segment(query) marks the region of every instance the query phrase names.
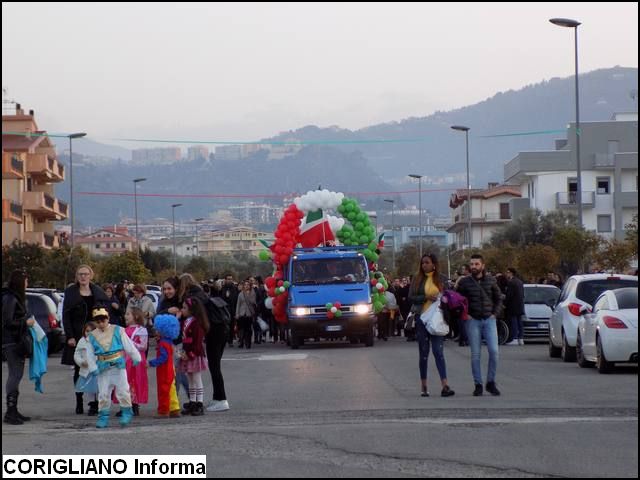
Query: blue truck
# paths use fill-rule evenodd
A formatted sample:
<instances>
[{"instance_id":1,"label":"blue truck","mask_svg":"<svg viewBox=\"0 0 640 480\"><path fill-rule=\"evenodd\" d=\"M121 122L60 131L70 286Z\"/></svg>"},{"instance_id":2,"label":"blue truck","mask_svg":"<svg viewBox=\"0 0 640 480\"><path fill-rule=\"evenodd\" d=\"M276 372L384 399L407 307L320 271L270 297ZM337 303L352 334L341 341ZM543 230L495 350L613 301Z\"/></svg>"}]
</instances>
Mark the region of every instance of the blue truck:
<instances>
[{"instance_id":1,"label":"blue truck","mask_svg":"<svg viewBox=\"0 0 640 480\"><path fill-rule=\"evenodd\" d=\"M295 249L284 276L290 281L288 308L291 347L296 350L309 338L322 338L329 339L346 338L352 343L362 343L369 347L373 346L376 317L373 310L370 292L370 278L366 259L358 247L332 247L304 248ZM340 304L340 315L328 315L327 304Z\"/></svg>"}]
</instances>

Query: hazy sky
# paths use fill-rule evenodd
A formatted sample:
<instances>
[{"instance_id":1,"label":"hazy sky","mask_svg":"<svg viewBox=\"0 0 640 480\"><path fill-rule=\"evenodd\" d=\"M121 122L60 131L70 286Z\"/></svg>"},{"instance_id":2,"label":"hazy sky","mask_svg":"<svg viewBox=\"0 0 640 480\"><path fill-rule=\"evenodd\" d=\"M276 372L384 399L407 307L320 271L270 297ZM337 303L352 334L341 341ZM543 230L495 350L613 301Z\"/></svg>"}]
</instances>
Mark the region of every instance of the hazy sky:
<instances>
[{"instance_id":1,"label":"hazy sky","mask_svg":"<svg viewBox=\"0 0 640 480\"><path fill-rule=\"evenodd\" d=\"M549 17L571 17L584 23L579 28L580 71L616 66L638 67L638 3L602 3L480 4L362 4L178 4L2 3L2 84L25 109L35 108L38 124L50 132L86 131L95 138L115 136L223 140L252 140L309 124L353 129L473 104L502 91L573 74L573 30L549 24Z\"/></svg>"}]
</instances>

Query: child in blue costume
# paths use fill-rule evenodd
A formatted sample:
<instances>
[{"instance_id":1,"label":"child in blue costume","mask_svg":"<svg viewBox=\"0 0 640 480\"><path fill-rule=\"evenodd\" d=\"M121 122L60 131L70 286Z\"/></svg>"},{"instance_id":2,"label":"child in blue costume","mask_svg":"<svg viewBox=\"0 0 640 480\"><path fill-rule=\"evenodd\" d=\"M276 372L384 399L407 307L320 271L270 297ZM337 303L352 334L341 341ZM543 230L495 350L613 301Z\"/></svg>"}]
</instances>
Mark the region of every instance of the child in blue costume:
<instances>
[{"instance_id":1,"label":"child in blue costume","mask_svg":"<svg viewBox=\"0 0 640 480\"><path fill-rule=\"evenodd\" d=\"M105 308L96 308L92 315L97 328L88 335L89 344L88 355L94 355L98 369L98 418L96 428L104 428L108 427L111 403L111 395L114 388L116 397L121 406L122 412L119 423L123 426L127 425L133 416L130 392L125 369L125 351L136 365L142 360L138 351L122 327L109 323L109 314Z\"/></svg>"}]
</instances>

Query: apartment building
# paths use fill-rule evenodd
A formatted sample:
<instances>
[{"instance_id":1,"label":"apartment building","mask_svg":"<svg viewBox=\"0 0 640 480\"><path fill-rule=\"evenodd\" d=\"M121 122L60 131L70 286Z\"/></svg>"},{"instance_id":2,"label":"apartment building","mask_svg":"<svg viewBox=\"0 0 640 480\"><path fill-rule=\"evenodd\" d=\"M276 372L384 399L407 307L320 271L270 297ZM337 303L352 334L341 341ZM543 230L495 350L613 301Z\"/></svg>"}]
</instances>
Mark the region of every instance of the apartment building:
<instances>
[{"instance_id":1,"label":"apartment building","mask_svg":"<svg viewBox=\"0 0 640 480\"><path fill-rule=\"evenodd\" d=\"M509 185L503 185L493 182L488 184L488 189L471 189L471 209L469 209L468 193L466 189L459 189L451 196L450 203L452 224L446 231L454 235L454 244L457 249L468 247L480 247L484 242L488 241L496 230L505 224L510 222L512 217L511 206L512 199L521 197L520 189ZM468 225L471 211L471 238L469 238Z\"/></svg>"},{"instance_id":2,"label":"apartment building","mask_svg":"<svg viewBox=\"0 0 640 480\"><path fill-rule=\"evenodd\" d=\"M65 178L65 167L58 161L55 146L43 130L38 129L33 110L25 114L20 105L16 104L15 114L2 116L2 131L14 134L2 134L2 245L9 245L15 240L28 243L34 243L46 248L58 247L61 242L55 230L55 222L66 219L70 212L67 204L55 197L54 184L63 182Z\"/></svg>"},{"instance_id":3,"label":"apartment building","mask_svg":"<svg viewBox=\"0 0 640 480\"><path fill-rule=\"evenodd\" d=\"M130 235L127 227L116 226L114 227L104 227L92 233L75 237L75 244L88 250L91 255L102 256L108 256L120 254L129 251L135 251L135 238Z\"/></svg>"},{"instance_id":4,"label":"apartment building","mask_svg":"<svg viewBox=\"0 0 640 480\"><path fill-rule=\"evenodd\" d=\"M634 214L638 213L638 126L637 113L615 114L610 121L590 122L581 123L581 167L583 222L586 229L596 232L605 238L624 239L624 226L631 222ZM515 216L525 209L534 208L546 213L561 210L577 213L577 179L575 147L575 124L569 124L566 139L555 140L555 150L545 151L521 152L504 167L505 182L510 184L521 193L522 198L513 202L512 209Z\"/></svg>"}]
</instances>

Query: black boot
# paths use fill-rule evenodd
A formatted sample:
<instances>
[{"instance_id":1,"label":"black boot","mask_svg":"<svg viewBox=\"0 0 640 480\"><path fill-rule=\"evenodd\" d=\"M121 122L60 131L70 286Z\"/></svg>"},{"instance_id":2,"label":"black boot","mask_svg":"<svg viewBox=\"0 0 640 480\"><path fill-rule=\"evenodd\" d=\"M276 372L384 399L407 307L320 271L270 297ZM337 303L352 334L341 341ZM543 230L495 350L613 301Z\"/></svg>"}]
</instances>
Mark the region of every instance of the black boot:
<instances>
[{"instance_id":1,"label":"black boot","mask_svg":"<svg viewBox=\"0 0 640 480\"><path fill-rule=\"evenodd\" d=\"M194 407L192 408L191 415L194 416L200 416L204 415L204 410L203 403L201 402L193 402Z\"/></svg>"},{"instance_id":2,"label":"black boot","mask_svg":"<svg viewBox=\"0 0 640 480\"><path fill-rule=\"evenodd\" d=\"M78 414L82 414L84 413L83 406L83 393L76 393L76 406L75 413Z\"/></svg>"},{"instance_id":3,"label":"black boot","mask_svg":"<svg viewBox=\"0 0 640 480\"><path fill-rule=\"evenodd\" d=\"M134 404L132 405L133 415L135 416L139 416L139 404Z\"/></svg>"},{"instance_id":4,"label":"black boot","mask_svg":"<svg viewBox=\"0 0 640 480\"><path fill-rule=\"evenodd\" d=\"M89 407L88 416L97 416L98 412L98 401L92 401L88 403Z\"/></svg>"},{"instance_id":5,"label":"black boot","mask_svg":"<svg viewBox=\"0 0 640 480\"><path fill-rule=\"evenodd\" d=\"M13 393L7 395L6 400L7 407L7 411L4 417L4 423L15 425L22 425L23 421L18 417L17 406L17 394Z\"/></svg>"},{"instance_id":6,"label":"black boot","mask_svg":"<svg viewBox=\"0 0 640 480\"><path fill-rule=\"evenodd\" d=\"M16 410L18 418L23 422L30 421L32 417L28 417L23 415L18 411L17 410L17 406L19 393L16 393Z\"/></svg>"},{"instance_id":7,"label":"black boot","mask_svg":"<svg viewBox=\"0 0 640 480\"><path fill-rule=\"evenodd\" d=\"M196 405L196 402L192 402L190 401L182 406L184 406L184 408L181 412L182 415L191 415Z\"/></svg>"}]
</instances>

